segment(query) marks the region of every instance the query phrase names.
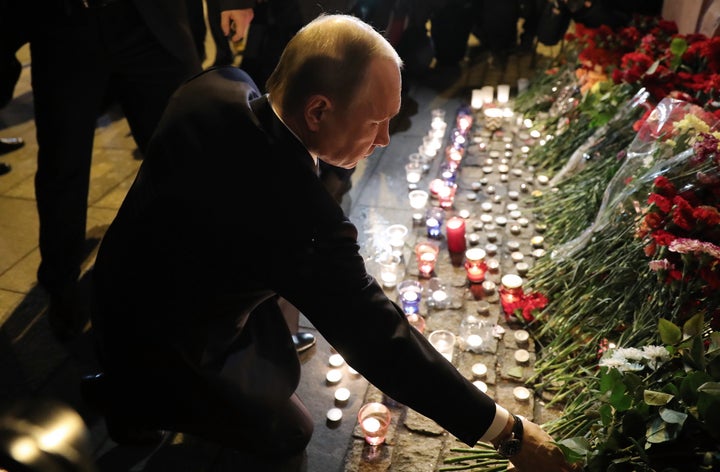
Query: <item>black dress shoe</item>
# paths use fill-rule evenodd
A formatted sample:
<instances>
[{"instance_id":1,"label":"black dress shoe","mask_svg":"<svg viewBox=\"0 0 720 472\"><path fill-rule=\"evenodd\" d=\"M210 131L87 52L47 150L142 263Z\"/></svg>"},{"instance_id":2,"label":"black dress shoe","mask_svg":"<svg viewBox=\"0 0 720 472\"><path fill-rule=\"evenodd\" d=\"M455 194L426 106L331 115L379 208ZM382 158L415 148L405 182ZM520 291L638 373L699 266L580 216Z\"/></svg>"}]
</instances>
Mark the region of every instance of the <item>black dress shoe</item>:
<instances>
[{"instance_id":1,"label":"black dress shoe","mask_svg":"<svg viewBox=\"0 0 720 472\"><path fill-rule=\"evenodd\" d=\"M298 353L305 352L316 344L316 340L313 334L306 332L299 332L296 334L292 335L293 342Z\"/></svg>"},{"instance_id":2,"label":"black dress shoe","mask_svg":"<svg viewBox=\"0 0 720 472\"><path fill-rule=\"evenodd\" d=\"M81 396L86 403L102 412L105 418L108 434L113 441L122 445L150 446L156 444L162 440L165 434L161 431L145 428L131 424L127 415L113 410L110 404L113 390L104 374L100 373L83 377L80 386Z\"/></svg>"},{"instance_id":3,"label":"black dress shoe","mask_svg":"<svg viewBox=\"0 0 720 472\"><path fill-rule=\"evenodd\" d=\"M0 138L0 155L6 154L16 150L24 146L25 144L23 138L19 137Z\"/></svg>"}]
</instances>

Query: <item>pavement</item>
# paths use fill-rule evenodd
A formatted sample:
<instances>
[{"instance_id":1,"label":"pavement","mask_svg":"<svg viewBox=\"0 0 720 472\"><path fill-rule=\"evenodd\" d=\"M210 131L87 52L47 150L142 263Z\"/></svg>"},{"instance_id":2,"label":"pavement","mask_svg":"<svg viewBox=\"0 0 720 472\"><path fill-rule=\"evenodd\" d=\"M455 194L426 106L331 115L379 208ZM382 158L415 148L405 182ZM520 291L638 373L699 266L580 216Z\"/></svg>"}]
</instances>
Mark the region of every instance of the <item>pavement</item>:
<instances>
[{"instance_id":1,"label":"pavement","mask_svg":"<svg viewBox=\"0 0 720 472\"><path fill-rule=\"evenodd\" d=\"M79 398L79 378L97 370L89 330L69 344L60 344L52 337L46 316L47 296L37 285L36 270L40 259L37 240L38 226L34 192L35 157L37 152L30 81L30 57L27 47L18 53L24 68L12 103L0 111L0 136L22 136L27 145L0 158L13 169L0 178L0 402L7 404L55 399L80 414L89 434L89 455L96 471L194 471L281 470L249 466L243 457L214 445L174 434L154 450L120 446L109 439L102 417ZM453 447L462 446L431 421L393 402L345 365L340 366L341 380L330 384L326 378L333 349L303 316L300 329L316 334L317 346L302 355L302 378L298 393L315 417L315 433L307 449L305 470L312 472L403 470L418 472L439 470ZM431 110L444 109L451 126L460 105L469 103L471 90L486 85L511 84L513 94L518 77L533 78L535 56L512 56L499 63L482 53L454 68L439 69L411 81L403 115L393 122L392 142L359 165L353 177L353 185L342 206L359 229L363 251L374 271L372 258L381 241L380 230L392 223L404 224L411 229L405 249L408 277L418 278L411 251L413 240L423 235L424 228L414 226L408 200L404 166L408 155L416 151L430 128ZM88 218L88 253L84 269L91 268L97 245L120 205L141 162L135 158L136 148L122 114L114 108L98 118L91 175ZM530 373L531 365L519 374L512 372L512 354L517 348L508 332L480 354L458 348L453 361L468 378L473 378L471 366L482 361L490 369L484 381L498 401L531 418L542 419L534 401L517 404L511 392ZM447 284L453 304L445 309L423 308L428 331L444 328L457 332L464 317L486 307L485 323L504 325L496 298L469 288L462 269L443 251L436 271ZM375 447L367 445L358 429L356 415L362 404L374 400L385 402L392 409L392 425L385 444ZM481 155L463 163L455 212L464 208L471 213L467 230L472 231L483 201L492 201L489 193L478 192L474 201L466 197L471 185L483 178ZM441 159L436 159L418 186L423 189L437 174ZM338 403L334 397L337 387L349 388L349 400ZM343 413L340 421L327 421L326 413L336 406ZM503 271L510 260L502 246L506 232L499 228ZM492 212L504 213L507 199ZM498 190L506 195L510 185L499 184ZM488 231L477 232L484 246ZM488 276L499 284L500 272ZM388 289L388 295L395 296L395 289Z\"/></svg>"}]
</instances>

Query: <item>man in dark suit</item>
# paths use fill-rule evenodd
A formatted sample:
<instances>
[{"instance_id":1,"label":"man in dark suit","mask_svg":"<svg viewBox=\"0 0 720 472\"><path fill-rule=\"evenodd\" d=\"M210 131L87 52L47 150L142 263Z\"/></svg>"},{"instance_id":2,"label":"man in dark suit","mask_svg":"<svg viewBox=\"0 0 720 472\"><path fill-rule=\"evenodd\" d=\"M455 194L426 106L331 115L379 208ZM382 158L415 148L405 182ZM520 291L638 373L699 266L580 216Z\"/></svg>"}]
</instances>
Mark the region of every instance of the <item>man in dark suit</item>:
<instances>
[{"instance_id":1,"label":"man in dark suit","mask_svg":"<svg viewBox=\"0 0 720 472\"><path fill-rule=\"evenodd\" d=\"M242 450L278 457L301 453L310 439L313 422L295 392L299 378L298 360L276 300L279 295L302 311L345 360L388 396L433 419L470 446L480 438L503 446L523 443L519 450L503 449L519 467L536 466L533 470L570 470L549 436L533 423L510 414L467 380L408 322L402 310L384 294L382 287L367 273L357 242L357 230L317 177L318 159L348 169L389 143L389 121L400 111L401 60L389 43L370 26L353 16L327 15L308 23L290 42L267 84L268 94L258 97L256 87L243 72L233 67L210 70L189 81L174 96L154 136L137 177L101 245L95 264L93 326L104 374L84 382L88 398L105 399L103 407L111 434L140 430L163 429L190 433Z\"/></svg>"}]
</instances>

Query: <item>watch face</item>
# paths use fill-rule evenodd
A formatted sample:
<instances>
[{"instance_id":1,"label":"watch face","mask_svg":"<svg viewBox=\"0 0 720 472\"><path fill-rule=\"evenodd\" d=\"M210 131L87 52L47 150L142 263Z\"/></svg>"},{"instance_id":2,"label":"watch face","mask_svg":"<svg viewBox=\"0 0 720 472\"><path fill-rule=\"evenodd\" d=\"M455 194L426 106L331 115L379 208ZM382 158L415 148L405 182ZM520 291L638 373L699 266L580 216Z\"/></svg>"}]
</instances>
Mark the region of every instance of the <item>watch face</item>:
<instances>
[{"instance_id":1,"label":"watch face","mask_svg":"<svg viewBox=\"0 0 720 472\"><path fill-rule=\"evenodd\" d=\"M510 439L500 444L498 448L498 452L505 457L511 457L515 455L520 451L521 445L521 441L517 439Z\"/></svg>"}]
</instances>

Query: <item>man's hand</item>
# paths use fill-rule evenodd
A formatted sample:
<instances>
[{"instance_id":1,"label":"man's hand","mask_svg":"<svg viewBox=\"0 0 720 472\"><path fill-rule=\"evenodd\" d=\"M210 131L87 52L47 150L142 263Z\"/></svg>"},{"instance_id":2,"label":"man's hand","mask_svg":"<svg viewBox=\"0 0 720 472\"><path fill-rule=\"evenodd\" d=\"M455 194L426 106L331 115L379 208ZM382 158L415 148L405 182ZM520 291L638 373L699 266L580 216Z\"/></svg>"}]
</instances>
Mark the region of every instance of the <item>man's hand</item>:
<instances>
[{"instance_id":1,"label":"man's hand","mask_svg":"<svg viewBox=\"0 0 720 472\"><path fill-rule=\"evenodd\" d=\"M221 12L221 27L225 36L230 38L233 42L237 42L241 40L245 37L250 24L254 16L254 12L252 8L247 9L227 10Z\"/></svg>"},{"instance_id":2,"label":"man's hand","mask_svg":"<svg viewBox=\"0 0 720 472\"><path fill-rule=\"evenodd\" d=\"M541 429L540 426L523 418L523 426L524 431L521 452L510 459L514 467L514 470L518 472L542 471L565 472L578 472L583 469L577 464L568 464L565 460L564 456L560 448L555 445L551 436Z\"/></svg>"}]
</instances>

